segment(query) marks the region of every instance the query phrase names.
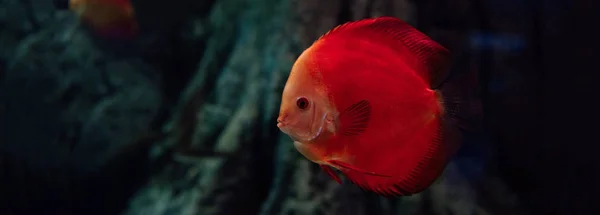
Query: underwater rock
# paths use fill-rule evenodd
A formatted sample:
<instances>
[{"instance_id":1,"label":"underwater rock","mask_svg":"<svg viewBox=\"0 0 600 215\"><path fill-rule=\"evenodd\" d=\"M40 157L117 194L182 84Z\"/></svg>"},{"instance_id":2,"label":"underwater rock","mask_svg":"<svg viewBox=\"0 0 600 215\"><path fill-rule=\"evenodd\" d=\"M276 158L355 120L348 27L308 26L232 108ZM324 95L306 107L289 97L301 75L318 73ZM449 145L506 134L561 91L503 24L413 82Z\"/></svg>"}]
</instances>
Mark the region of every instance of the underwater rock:
<instances>
[{"instance_id":1,"label":"underwater rock","mask_svg":"<svg viewBox=\"0 0 600 215\"><path fill-rule=\"evenodd\" d=\"M168 14L181 13L161 20L158 0L134 1L140 8L142 26L147 29L157 28L159 43L150 44L145 40L130 44L99 41L77 23L74 16L67 11L53 9L50 3L26 7L27 1L5 0L0 3L0 27L5 27L0 34L0 90L0 156L2 200L14 203L20 209L40 206L46 214L116 214L118 210L129 215L201 214L210 215L283 215L460 214L492 214L491 209L502 208L506 214L519 214L511 192L493 172L479 177L489 189L483 189L459 168L460 161L453 162L440 179L429 189L415 196L389 199L364 192L348 182L339 185L298 153L287 136L281 133L275 125L282 90L292 65L301 52L322 34L338 24L367 17L387 15L396 16L425 28L431 26L418 22L418 8L410 1L375 0L331 1L307 0L216 0L168 5ZM458 52L465 41L450 41ZM453 38L452 32L438 37ZM506 199L499 207L496 199Z\"/></svg>"},{"instance_id":2,"label":"underwater rock","mask_svg":"<svg viewBox=\"0 0 600 215\"><path fill-rule=\"evenodd\" d=\"M22 14L34 13L32 21L29 16L21 17L23 23L38 22L40 29L20 29L15 26L7 28L0 37L4 38L21 34L21 38L13 37L11 41L2 41L18 45L2 47L3 68L0 89L3 134L0 150L4 159L8 159L20 173L3 170L3 180L17 185L5 188L7 195L13 192L22 193L36 186L49 187L45 189L35 189L18 201L30 202L29 210L35 210L33 205L47 204L42 201L34 201L35 196L44 196L58 202L50 205L45 209L51 212L60 208L77 207L69 198L86 199L100 193L80 193L75 185L81 183L83 187L94 186L88 179L102 174L102 168L121 148L125 147L149 129L149 125L155 119L162 102L160 74L138 57L128 57L118 56L92 42L88 36L77 24L73 17L63 12L54 11L50 5L36 4L34 9L28 10ZM15 5L6 11L22 7ZM82 196L68 196L79 192ZM19 23L9 20L5 23ZM110 186L104 191L111 191ZM21 177L32 177L25 180ZM28 1L21 1L24 5Z\"/></svg>"},{"instance_id":3,"label":"underwater rock","mask_svg":"<svg viewBox=\"0 0 600 215\"><path fill-rule=\"evenodd\" d=\"M27 36L15 51L6 70L2 91L9 106L7 113L9 127L8 142L22 143L13 145L3 145L8 152L15 155L28 148L38 148L29 152L28 156L37 157L45 165L67 158L63 153L71 154L73 164L91 171L105 159L104 155L132 141L136 134L144 131L156 114L161 102L157 73L140 59L112 57L91 44L85 35L75 32L70 38L60 38L64 29L52 29ZM27 135L21 132L30 130L37 131L35 135Z\"/></svg>"}]
</instances>

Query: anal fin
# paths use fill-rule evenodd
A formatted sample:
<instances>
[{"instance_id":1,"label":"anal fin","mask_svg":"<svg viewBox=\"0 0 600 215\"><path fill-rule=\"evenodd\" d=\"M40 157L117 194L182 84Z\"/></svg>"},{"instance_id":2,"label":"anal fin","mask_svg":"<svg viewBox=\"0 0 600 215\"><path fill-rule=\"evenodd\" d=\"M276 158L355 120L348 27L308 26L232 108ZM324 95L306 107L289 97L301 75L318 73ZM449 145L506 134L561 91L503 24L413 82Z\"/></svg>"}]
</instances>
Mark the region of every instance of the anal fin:
<instances>
[{"instance_id":1,"label":"anal fin","mask_svg":"<svg viewBox=\"0 0 600 215\"><path fill-rule=\"evenodd\" d=\"M323 164L320 165L320 166L323 171L333 179L339 184L343 183L342 182L340 178L339 178L337 174L335 174L334 170L332 170L330 166Z\"/></svg>"},{"instance_id":2,"label":"anal fin","mask_svg":"<svg viewBox=\"0 0 600 215\"><path fill-rule=\"evenodd\" d=\"M329 160L326 162L328 162L336 166L351 170L362 173L368 175L376 176L381 177L391 177L391 176L379 174L377 173L364 170L363 170L352 165L341 161L335 160Z\"/></svg>"}]
</instances>

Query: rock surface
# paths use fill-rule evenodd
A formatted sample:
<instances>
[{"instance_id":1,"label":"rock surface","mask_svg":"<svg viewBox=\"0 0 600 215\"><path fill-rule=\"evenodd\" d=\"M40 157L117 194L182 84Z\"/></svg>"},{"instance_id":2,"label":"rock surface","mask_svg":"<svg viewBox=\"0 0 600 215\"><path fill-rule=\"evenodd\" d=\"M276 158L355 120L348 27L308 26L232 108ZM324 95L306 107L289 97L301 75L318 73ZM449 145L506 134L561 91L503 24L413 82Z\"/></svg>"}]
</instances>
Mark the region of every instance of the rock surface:
<instances>
[{"instance_id":1,"label":"rock surface","mask_svg":"<svg viewBox=\"0 0 600 215\"><path fill-rule=\"evenodd\" d=\"M100 41L82 28L71 13L54 9L50 3L34 4L30 1L4 0L0 4L0 118L2 185L2 199L17 204L0 207L4 215L35 211L32 206L43 207L46 214L100 214L157 215L180 214L231 215L290 215L453 214L523 214L514 194L495 173L486 156L472 157L467 151L450 164L439 182L421 194L395 199L388 199L364 192L349 183L338 185L295 151L288 137L280 133L274 124L284 83L295 58L319 36L338 24L367 17L389 15L406 19L460 54L457 62L477 60L467 54L467 26L458 25L468 14L446 20L446 28L435 27L429 5L417 5L408 1L376 0L329 1L307 0L218 0L195 4L169 5L171 12L186 6L186 14L163 22L143 40L120 44ZM159 9L144 5L143 16L165 15ZM474 135L472 144L488 144L483 137ZM455 70L469 70L469 63L463 63ZM151 27L150 18L140 20ZM455 11L467 11L458 4Z\"/></svg>"}]
</instances>

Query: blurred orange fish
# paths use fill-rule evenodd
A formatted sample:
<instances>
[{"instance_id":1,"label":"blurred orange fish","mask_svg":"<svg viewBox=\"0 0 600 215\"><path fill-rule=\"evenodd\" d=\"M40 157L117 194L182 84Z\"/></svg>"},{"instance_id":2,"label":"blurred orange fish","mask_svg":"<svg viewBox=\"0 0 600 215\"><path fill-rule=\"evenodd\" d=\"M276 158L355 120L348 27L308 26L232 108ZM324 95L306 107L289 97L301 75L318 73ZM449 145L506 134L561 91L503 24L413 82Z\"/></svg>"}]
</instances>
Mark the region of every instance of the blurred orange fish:
<instances>
[{"instance_id":1,"label":"blurred orange fish","mask_svg":"<svg viewBox=\"0 0 600 215\"><path fill-rule=\"evenodd\" d=\"M95 31L101 35L111 37L130 37L135 36L138 32L138 27L136 21L133 7L130 0L69 0L69 9L77 14L83 22L89 25Z\"/></svg>"},{"instance_id":2,"label":"blurred orange fish","mask_svg":"<svg viewBox=\"0 0 600 215\"><path fill-rule=\"evenodd\" d=\"M297 150L308 159L318 164L331 177L339 183L340 179L331 167L340 170L351 181L362 188L383 195L411 195L422 191L431 185L442 173L451 156L458 150L462 137L457 127L461 124L454 105L463 103L455 93L446 93L438 89L448 76L449 54L447 49L401 20L393 17L380 17L351 22L338 26L322 36L300 55L292 69L283 92L277 127L291 137Z\"/></svg>"}]
</instances>

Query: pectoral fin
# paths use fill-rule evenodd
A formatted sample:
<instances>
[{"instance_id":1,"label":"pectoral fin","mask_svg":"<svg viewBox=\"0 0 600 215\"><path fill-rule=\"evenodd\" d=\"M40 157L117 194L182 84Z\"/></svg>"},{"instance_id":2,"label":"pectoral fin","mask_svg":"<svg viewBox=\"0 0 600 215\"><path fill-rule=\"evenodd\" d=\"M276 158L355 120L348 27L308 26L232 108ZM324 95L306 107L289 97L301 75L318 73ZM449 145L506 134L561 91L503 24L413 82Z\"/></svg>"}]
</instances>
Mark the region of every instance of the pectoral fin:
<instances>
[{"instance_id":1,"label":"pectoral fin","mask_svg":"<svg viewBox=\"0 0 600 215\"><path fill-rule=\"evenodd\" d=\"M366 100L362 100L357 102L345 109L340 115L340 133L347 136L354 136L362 134L367 129L368 125L371 115L371 108L370 103Z\"/></svg>"}]
</instances>

